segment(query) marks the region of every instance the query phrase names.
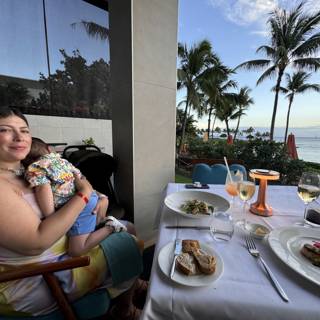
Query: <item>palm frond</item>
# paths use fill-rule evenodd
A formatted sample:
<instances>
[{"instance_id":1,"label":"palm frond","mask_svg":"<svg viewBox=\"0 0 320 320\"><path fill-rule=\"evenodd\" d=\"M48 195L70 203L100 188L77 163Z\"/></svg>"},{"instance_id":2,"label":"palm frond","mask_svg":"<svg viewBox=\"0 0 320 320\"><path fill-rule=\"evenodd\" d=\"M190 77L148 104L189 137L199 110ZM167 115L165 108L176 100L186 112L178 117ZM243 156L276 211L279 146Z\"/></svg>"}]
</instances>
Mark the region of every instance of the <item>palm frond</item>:
<instances>
[{"instance_id":1,"label":"palm frond","mask_svg":"<svg viewBox=\"0 0 320 320\"><path fill-rule=\"evenodd\" d=\"M271 78L275 76L276 74L277 67L278 66L274 65L269 68L261 75L257 81L257 85L261 84L266 78Z\"/></svg>"},{"instance_id":2,"label":"palm frond","mask_svg":"<svg viewBox=\"0 0 320 320\"><path fill-rule=\"evenodd\" d=\"M275 49L271 47L266 45L261 45L263 46L258 47L256 51L256 53L262 52L266 54L266 56L270 57L274 57L275 55Z\"/></svg>"},{"instance_id":3,"label":"palm frond","mask_svg":"<svg viewBox=\"0 0 320 320\"><path fill-rule=\"evenodd\" d=\"M305 58L295 59L293 62L293 66L299 69L307 69L311 71L317 71L320 67L320 58L313 58L309 57L311 58Z\"/></svg>"},{"instance_id":4,"label":"palm frond","mask_svg":"<svg viewBox=\"0 0 320 320\"><path fill-rule=\"evenodd\" d=\"M102 40L105 40L109 38L109 29L94 22L82 20L81 22L71 24L72 28L76 28L77 25L79 25L83 28L84 28L88 35L91 37Z\"/></svg>"},{"instance_id":5,"label":"palm frond","mask_svg":"<svg viewBox=\"0 0 320 320\"><path fill-rule=\"evenodd\" d=\"M299 89L298 88L296 92L299 93L303 93L307 91L311 91L320 92L320 85L318 84L306 84L302 85Z\"/></svg>"},{"instance_id":6,"label":"palm frond","mask_svg":"<svg viewBox=\"0 0 320 320\"><path fill-rule=\"evenodd\" d=\"M309 56L313 54L317 53L320 47L320 33L317 33L312 36L296 48L292 53L292 55L298 57L305 56Z\"/></svg>"},{"instance_id":7,"label":"palm frond","mask_svg":"<svg viewBox=\"0 0 320 320\"><path fill-rule=\"evenodd\" d=\"M255 70L259 70L269 66L269 65L271 62L271 60L263 59L259 59L255 60L250 60L242 63L236 67L235 68L234 70L240 69Z\"/></svg>"},{"instance_id":8,"label":"palm frond","mask_svg":"<svg viewBox=\"0 0 320 320\"><path fill-rule=\"evenodd\" d=\"M286 88L281 86L280 85L279 90L282 94L286 94L290 91ZM271 91L275 92L276 90L276 86L273 86L271 89Z\"/></svg>"},{"instance_id":9,"label":"palm frond","mask_svg":"<svg viewBox=\"0 0 320 320\"><path fill-rule=\"evenodd\" d=\"M178 68L177 73L177 77L179 81L183 82L186 78L186 74L185 70Z\"/></svg>"}]
</instances>

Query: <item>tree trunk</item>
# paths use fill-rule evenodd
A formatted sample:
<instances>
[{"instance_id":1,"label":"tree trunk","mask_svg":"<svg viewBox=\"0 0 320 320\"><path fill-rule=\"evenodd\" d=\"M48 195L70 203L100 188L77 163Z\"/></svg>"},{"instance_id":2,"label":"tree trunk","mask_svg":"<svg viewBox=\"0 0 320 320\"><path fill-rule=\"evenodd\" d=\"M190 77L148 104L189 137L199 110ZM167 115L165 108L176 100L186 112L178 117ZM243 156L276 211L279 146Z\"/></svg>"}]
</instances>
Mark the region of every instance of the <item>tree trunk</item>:
<instances>
[{"instance_id":1,"label":"tree trunk","mask_svg":"<svg viewBox=\"0 0 320 320\"><path fill-rule=\"evenodd\" d=\"M207 130L208 132L208 139L210 136L211 121L212 109L213 111L212 107L209 109L208 124Z\"/></svg>"},{"instance_id":2,"label":"tree trunk","mask_svg":"<svg viewBox=\"0 0 320 320\"><path fill-rule=\"evenodd\" d=\"M237 124L234 135L233 140L235 140L239 129L240 120L241 116L239 116L238 119Z\"/></svg>"},{"instance_id":3,"label":"tree trunk","mask_svg":"<svg viewBox=\"0 0 320 320\"><path fill-rule=\"evenodd\" d=\"M274 129L276 116L277 111L278 99L279 91L282 77L284 70L285 69L280 69L279 72L276 85L275 91L275 95L273 111L271 123L270 134L270 140L273 140L274 133Z\"/></svg>"},{"instance_id":4,"label":"tree trunk","mask_svg":"<svg viewBox=\"0 0 320 320\"><path fill-rule=\"evenodd\" d=\"M289 124L290 113L292 102L293 102L294 94L290 97L289 103L287 115L286 126L285 134L284 139L284 143L288 142L287 141L287 137Z\"/></svg>"},{"instance_id":5,"label":"tree trunk","mask_svg":"<svg viewBox=\"0 0 320 320\"><path fill-rule=\"evenodd\" d=\"M214 126L216 121L217 116L215 114L212 126L211 137L213 139Z\"/></svg>"},{"instance_id":6,"label":"tree trunk","mask_svg":"<svg viewBox=\"0 0 320 320\"><path fill-rule=\"evenodd\" d=\"M229 120L225 119L227 134L228 137L230 133L230 131L228 121Z\"/></svg>"},{"instance_id":7,"label":"tree trunk","mask_svg":"<svg viewBox=\"0 0 320 320\"><path fill-rule=\"evenodd\" d=\"M185 132L187 120L188 108L188 99L187 97L186 105L184 113L184 117L183 121L181 137L178 149L178 153L181 154L183 146L185 136Z\"/></svg>"}]
</instances>

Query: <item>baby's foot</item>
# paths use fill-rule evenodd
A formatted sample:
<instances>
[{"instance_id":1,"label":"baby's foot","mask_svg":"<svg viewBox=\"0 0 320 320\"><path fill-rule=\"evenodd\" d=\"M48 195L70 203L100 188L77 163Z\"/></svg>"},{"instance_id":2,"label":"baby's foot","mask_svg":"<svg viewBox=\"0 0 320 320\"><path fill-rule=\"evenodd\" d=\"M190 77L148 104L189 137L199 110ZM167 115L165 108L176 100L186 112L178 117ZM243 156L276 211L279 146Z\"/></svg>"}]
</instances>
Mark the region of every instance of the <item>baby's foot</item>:
<instances>
[{"instance_id":1,"label":"baby's foot","mask_svg":"<svg viewBox=\"0 0 320 320\"><path fill-rule=\"evenodd\" d=\"M108 226L112 227L114 229L114 233L115 232L127 231L127 228L122 223L112 216L107 216L105 220L105 225Z\"/></svg>"}]
</instances>

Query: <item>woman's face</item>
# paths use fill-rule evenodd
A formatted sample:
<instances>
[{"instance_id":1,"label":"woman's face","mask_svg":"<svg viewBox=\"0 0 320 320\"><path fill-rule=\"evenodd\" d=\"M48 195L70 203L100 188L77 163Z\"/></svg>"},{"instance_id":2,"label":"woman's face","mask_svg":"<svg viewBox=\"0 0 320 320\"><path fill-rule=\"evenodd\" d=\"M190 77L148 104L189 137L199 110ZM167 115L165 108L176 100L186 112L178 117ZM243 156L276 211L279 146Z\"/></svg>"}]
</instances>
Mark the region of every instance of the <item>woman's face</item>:
<instances>
[{"instance_id":1,"label":"woman's face","mask_svg":"<svg viewBox=\"0 0 320 320\"><path fill-rule=\"evenodd\" d=\"M0 161L8 162L12 162L19 161L25 158L30 151L31 141L32 141L30 132L28 127L24 120L14 115L4 118L0 118Z\"/></svg>"}]
</instances>

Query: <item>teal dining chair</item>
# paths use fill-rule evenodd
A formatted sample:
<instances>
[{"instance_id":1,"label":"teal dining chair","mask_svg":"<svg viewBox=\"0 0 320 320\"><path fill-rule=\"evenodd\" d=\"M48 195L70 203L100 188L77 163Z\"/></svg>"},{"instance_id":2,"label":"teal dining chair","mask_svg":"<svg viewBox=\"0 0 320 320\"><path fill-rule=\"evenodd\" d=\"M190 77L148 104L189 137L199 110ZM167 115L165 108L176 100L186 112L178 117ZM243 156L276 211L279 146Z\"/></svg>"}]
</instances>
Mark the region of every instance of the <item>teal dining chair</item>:
<instances>
[{"instance_id":1,"label":"teal dining chair","mask_svg":"<svg viewBox=\"0 0 320 320\"><path fill-rule=\"evenodd\" d=\"M230 171L233 171L235 173L236 171L240 171L241 172L243 176L243 180L247 180L247 172L246 168L242 165L238 164L233 164L229 166Z\"/></svg>"},{"instance_id":2,"label":"teal dining chair","mask_svg":"<svg viewBox=\"0 0 320 320\"><path fill-rule=\"evenodd\" d=\"M198 181L202 184L225 184L227 173L227 169L225 165L221 164L215 164L211 166L203 163L195 164L192 175L192 179L193 183ZM247 174L246 170L244 166L239 164L233 164L229 166L230 171L235 171L239 170L243 175L244 180L248 179L247 178Z\"/></svg>"},{"instance_id":3,"label":"teal dining chair","mask_svg":"<svg viewBox=\"0 0 320 320\"><path fill-rule=\"evenodd\" d=\"M25 316L17 314L13 316L2 316L0 313L0 320L32 320L61 320L66 319L75 320L77 319L82 320L93 319L105 315L109 308L111 299L106 289L98 289L71 303L69 302L60 285L58 280L53 273L55 272L89 265L90 261L89 257L76 257L74 258L69 258L63 261L50 263L42 263L25 266L0 273L0 283L33 276L39 275L43 276L59 308L49 314L41 316ZM106 258L111 275L114 286L115 285L138 276L142 273L143 266L142 259L143 241L136 242L129 234L125 232L112 234L101 242L100 245Z\"/></svg>"}]
</instances>

